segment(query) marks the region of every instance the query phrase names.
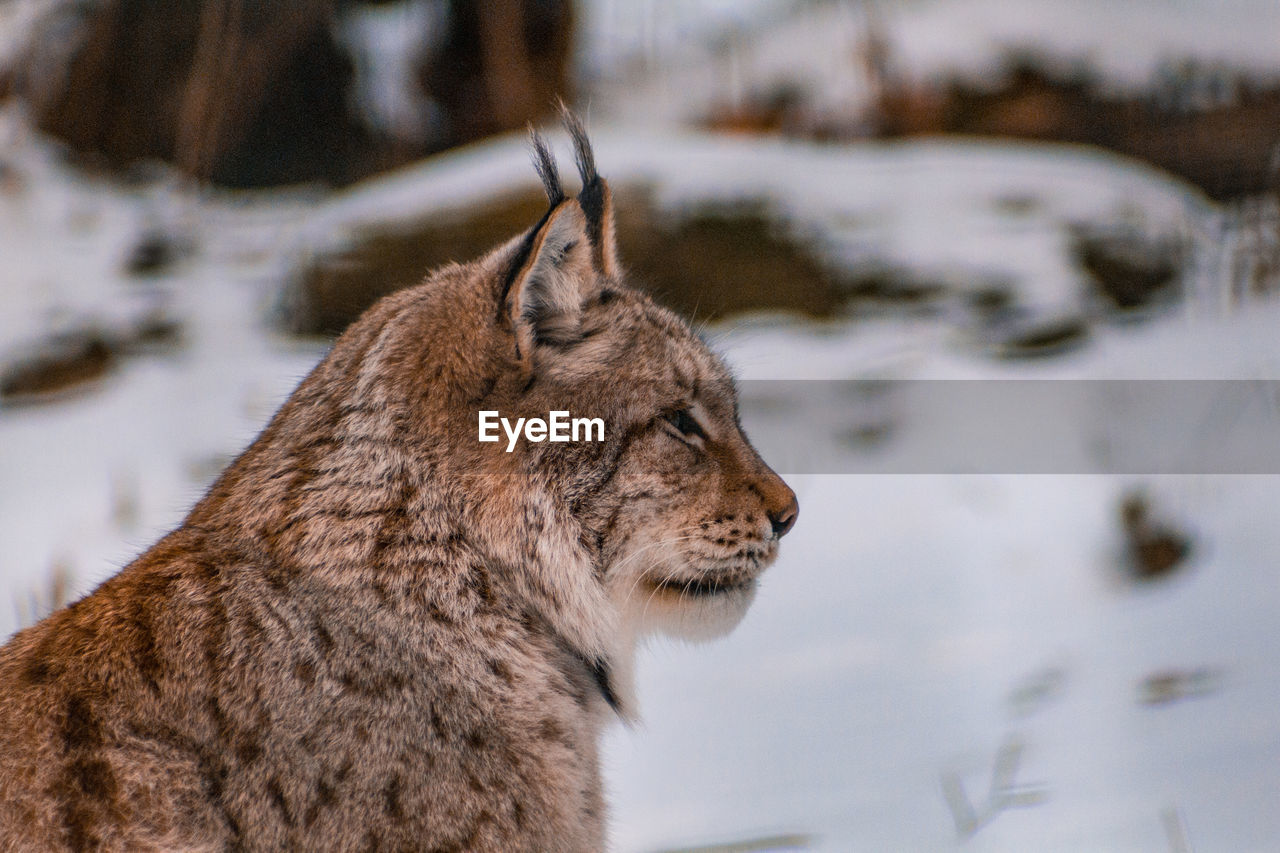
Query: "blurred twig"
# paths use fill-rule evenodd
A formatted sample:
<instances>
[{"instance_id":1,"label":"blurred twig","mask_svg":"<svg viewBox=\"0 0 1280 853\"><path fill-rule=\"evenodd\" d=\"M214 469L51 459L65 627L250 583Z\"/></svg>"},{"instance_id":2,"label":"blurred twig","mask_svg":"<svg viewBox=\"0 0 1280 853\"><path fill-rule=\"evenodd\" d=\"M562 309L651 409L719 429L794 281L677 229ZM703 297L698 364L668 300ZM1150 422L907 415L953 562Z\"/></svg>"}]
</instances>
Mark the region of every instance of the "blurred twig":
<instances>
[{"instance_id":1,"label":"blurred twig","mask_svg":"<svg viewBox=\"0 0 1280 853\"><path fill-rule=\"evenodd\" d=\"M1161 820L1167 836L1171 853L1193 853L1193 849L1190 843L1180 811L1176 806L1170 806L1161 811Z\"/></svg>"},{"instance_id":2,"label":"blurred twig","mask_svg":"<svg viewBox=\"0 0 1280 853\"><path fill-rule=\"evenodd\" d=\"M56 560L51 567L47 579L47 584L44 588L29 591L26 596L15 601L15 609L19 628L30 626L68 603L71 589L71 568L68 562L61 560Z\"/></svg>"},{"instance_id":3,"label":"blurred twig","mask_svg":"<svg viewBox=\"0 0 1280 853\"><path fill-rule=\"evenodd\" d=\"M993 764L990 784L985 801L976 807L968 797L959 773L954 771L943 771L940 780L943 794L955 822L958 841L966 841L1007 809L1038 805L1044 802L1047 795L1042 786L1015 784L1015 778L1019 769L1025 744L1019 736L1011 734L1003 742L997 751Z\"/></svg>"}]
</instances>

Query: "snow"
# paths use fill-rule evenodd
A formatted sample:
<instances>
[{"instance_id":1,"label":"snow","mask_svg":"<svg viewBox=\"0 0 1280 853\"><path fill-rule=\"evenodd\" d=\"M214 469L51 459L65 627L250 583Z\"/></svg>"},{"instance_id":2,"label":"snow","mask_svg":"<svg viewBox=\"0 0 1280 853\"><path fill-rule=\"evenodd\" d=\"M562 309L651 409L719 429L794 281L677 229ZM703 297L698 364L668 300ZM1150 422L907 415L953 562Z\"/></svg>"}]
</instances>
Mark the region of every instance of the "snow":
<instances>
[{"instance_id":1,"label":"snow","mask_svg":"<svg viewBox=\"0 0 1280 853\"><path fill-rule=\"evenodd\" d=\"M1167 849L1164 815L1172 808L1198 849L1265 850L1280 836L1280 816L1271 806L1280 751L1274 711L1280 688L1273 624L1280 603L1277 477L978 474L813 475L778 462L800 497L801 516L743 625L727 639L695 648L657 639L639 660L642 726L611 731L605 749L614 843L622 852L792 834L811 836L817 850L952 848L958 832L946 785L981 811L999 753L1017 766L996 792L1039 802L999 810L965 842L970 850ZM523 141L512 137L444 156L330 197L200 195L172 182L154 193L126 191L68 173L38 142L6 123L4 156L18 168L28 190L0 195L0 349L8 358L66 323L126 326L157 303L186 324L177 350L128 358L100 385L45 405L0 408L0 576L15 601L45 584L51 566L68 566L77 592L87 591L177 523L220 467L249 441L324 349L278 336L263 318L289 272L310 255L340 246L364 227L429 216L533 182ZM1217 275L1219 213L1186 185L1118 157L1066 148L959 143L824 147L606 127L595 129L598 159L618 188L645 184L672 215L702 205L761 197L836 264L876 259L977 281L1008 281L1024 304L1079 312L1081 277L1066 247L1070 225L1119 223L1192 241L1201 275ZM820 324L776 315L744 318L711 330L715 344L748 382L812 379L1278 379L1277 304L1218 300L1224 281L1188 281L1191 300L1139 324L1092 322L1089 342L1071 353L1032 362L998 362L957 335L950 317L842 318ZM1117 502L1133 486L1147 489L1158 512L1191 532L1195 546L1187 566L1157 583L1123 583ZM193 238L196 249L169 274L142 285L121 273L121 260L143 230L157 223ZM1145 678L1168 668L1217 672L1216 690L1163 705L1140 702ZM947 427L909 406L898 412L918 448L945 440ZM746 429L768 433L771 412L748 397ZM800 436L839 432L847 424L814 420ZM1080 425L1116 415L1098 398ZM0 608L0 635L16 628L16 617ZM1002 198L1032 199L1012 215Z\"/></svg>"},{"instance_id":2,"label":"snow","mask_svg":"<svg viewBox=\"0 0 1280 853\"><path fill-rule=\"evenodd\" d=\"M1280 32L1280 7L1269 0L1132 0L1121 4L1102 0L1074 0L1068 3L1051 0L1026 0L1016 3L987 0L924 0L884 10L891 55L917 78L955 71L975 78L990 74L993 59L1008 49L1027 49L1065 61L1088 60L1090 69L1114 87L1142 87L1170 63L1190 59L1208 65L1217 64L1271 78L1277 74L1275 44Z\"/></svg>"},{"instance_id":3,"label":"snow","mask_svg":"<svg viewBox=\"0 0 1280 853\"><path fill-rule=\"evenodd\" d=\"M856 3L765 0L732 5L721 0L685 0L669 3L594 0L586 5L582 51L596 106L613 118L627 117L674 124L706 116L717 107L739 104L746 94L764 95L786 86L797 86L832 115L852 117L871 102L878 82L869 70L868 37L881 41L890 73L906 81L939 81L956 76L976 82L994 80L1011 54L1031 54L1065 70L1087 68L1109 92L1148 90L1185 61L1274 81L1280 74L1275 47L1280 34L1280 5L1270 0L1030 0L908 0Z\"/></svg>"},{"instance_id":4,"label":"snow","mask_svg":"<svg viewBox=\"0 0 1280 853\"><path fill-rule=\"evenodd\" d=\"M128 194L101 184L77 187L69 176L59 173L53 165L51 152L41 149L21 123L17 111L10 107L0 118L0 138L3 142L3 159L12 169L21 169L0 210L0 229L9 251L5 251L5 311L0 317L0 355L7 357L38 342L51 327L69 329L99 324L110 327L126 325L162 307L156 294L126 285L120 272L128 246L126 241L140 230L144 206L135 202L122 211L118 199ZM86 279L97 279L96 287L86 287ZM61 264L48 264L49 257L59 257Z\"/></svg>"},{"instance_id":5,"label":"snow","mask_svg":"<svg viewBox=\"0 0 1280 853\"><path fill-rule=\"evenodd\" d=\"M1280 746L1271 712L1280 683L1269 613L1280 595L1272 569L1278 541L1267 509L1277 497L1275 478L1164 478L1152 490L1191 518L1208 544L1189 574L1157 590L1116 590L1105 583L1106 550L1115 531L1111 510L1123 482L1103 477L1023 477L804 477L796 480L803 518L745 622L727 643L701 648L660 647L640 660L644 730L618 733L609 741L617 837L629 851L798 830L817 835L822 850L948 848L955 839L954 822L941 794L942 773L958 772L976 808L985 796L998 746L1009 736L1025 741L1024 760L1013 782L1044 790L1045 804L1001 813L968 843L981 850L1162 849L1161 809L1178 806L1197 844L1209 849L1264 849L1280 832L1280 823L1260 792L1273 790ZM1204 664L1226 667L1222 692L1158 709L1137 703L1138 680L1159 667ZM1008 709L1008 694L1030 676L1058 668L1063 673L1060 693L1020 717Z\"/></svg>"}]
</instances>

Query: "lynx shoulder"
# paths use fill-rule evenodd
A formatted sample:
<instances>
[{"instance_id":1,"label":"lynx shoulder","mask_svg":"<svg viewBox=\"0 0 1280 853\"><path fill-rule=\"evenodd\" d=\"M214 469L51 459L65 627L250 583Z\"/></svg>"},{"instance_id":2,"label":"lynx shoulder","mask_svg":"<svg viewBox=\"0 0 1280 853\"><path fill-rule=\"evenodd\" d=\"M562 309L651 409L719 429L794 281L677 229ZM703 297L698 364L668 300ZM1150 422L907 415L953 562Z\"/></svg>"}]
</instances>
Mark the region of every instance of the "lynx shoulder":
<instances>
[{"instance_id":1,"label":"lynx shoulder","mask_svg":"<svg viewBox=\"0 0 1280 853\"><path fill-rule=\"evenodd\" d=\"M88 596L19 634L0 651L0 848L7 850L394 850L595 851L606 846L597 736L610 718L634 713L630 671L637 637L654 629L708 636L736 625L797 513L795 495L759 458L738 427L734 386L725 368L681 320L627 285L614 245L612 200L578 121L566 112L582 181L581 193L566 197L548 148L535 136L536 163L551 202L540 222L476 262L439 269L418 287L386 297L352 326L177 529ZM479 441L479 413L496 412L514 424L560 411L602 422L592 441L542 441L527 427L518 442Z\"/></svg>"}]
</instances>

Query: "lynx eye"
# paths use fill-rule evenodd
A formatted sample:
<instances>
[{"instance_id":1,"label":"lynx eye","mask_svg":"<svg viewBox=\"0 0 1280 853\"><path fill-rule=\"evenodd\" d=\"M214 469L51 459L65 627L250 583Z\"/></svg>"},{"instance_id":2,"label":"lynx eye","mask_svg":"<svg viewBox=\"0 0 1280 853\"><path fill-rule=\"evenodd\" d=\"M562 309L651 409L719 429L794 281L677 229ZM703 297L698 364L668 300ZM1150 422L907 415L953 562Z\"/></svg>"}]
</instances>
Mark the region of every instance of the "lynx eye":
<instances>
[{"instance_id":1,"label":"lynx eye","mask_svg":"<svg viewBox=\"0 0 1280 853\"><path fill-rule=\"evenodd\" d=\"M663 416L665 421L678 432L684 440L699 445L706 440L707 435L688 407L670 412Z\"/></svg>"}]
</instances>

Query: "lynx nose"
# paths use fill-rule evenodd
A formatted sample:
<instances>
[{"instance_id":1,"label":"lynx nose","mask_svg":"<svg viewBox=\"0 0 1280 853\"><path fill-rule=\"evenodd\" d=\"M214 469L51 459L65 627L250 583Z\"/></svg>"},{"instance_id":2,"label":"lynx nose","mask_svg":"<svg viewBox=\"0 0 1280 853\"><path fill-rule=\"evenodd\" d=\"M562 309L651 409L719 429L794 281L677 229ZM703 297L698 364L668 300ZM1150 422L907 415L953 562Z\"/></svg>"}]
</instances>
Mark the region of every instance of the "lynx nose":
<instances>
[{"instance_id":1,"label":"lynx nose","mask_svg":"<svg viewBox=\"0 0 1280 853\"><path fill-rule=\"evenodd\" d=\"M792 494L789 504L780 511L770 511L768 515L771 522L774 538L780 538L792 528L798 515L798 502Z\"/></svg>"}]
</instances>

